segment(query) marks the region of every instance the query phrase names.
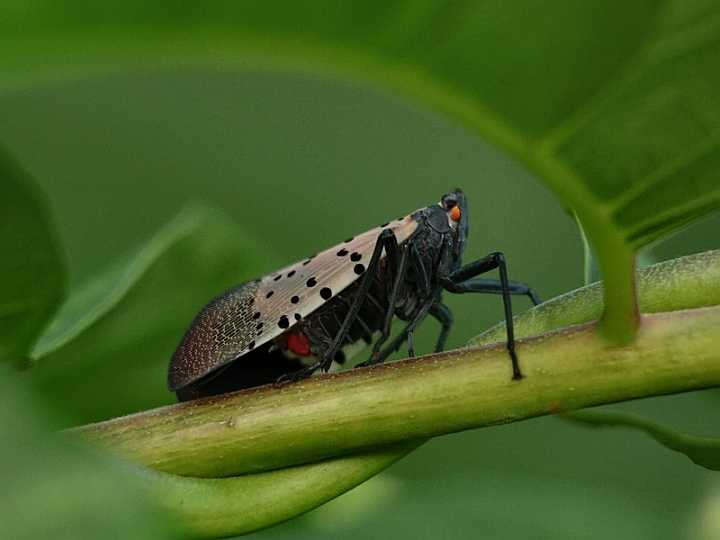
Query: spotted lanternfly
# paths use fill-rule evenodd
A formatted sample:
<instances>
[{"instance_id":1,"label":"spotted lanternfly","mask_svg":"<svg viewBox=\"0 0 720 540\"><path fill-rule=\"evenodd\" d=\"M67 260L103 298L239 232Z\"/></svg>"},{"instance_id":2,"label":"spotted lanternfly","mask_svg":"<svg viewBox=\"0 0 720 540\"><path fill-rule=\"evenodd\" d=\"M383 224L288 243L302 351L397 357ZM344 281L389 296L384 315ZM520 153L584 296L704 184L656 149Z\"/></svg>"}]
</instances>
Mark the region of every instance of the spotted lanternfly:
<instances>
[{"instance_id":1,"label":"spotted lanternfly","mask_svg":"<svg viewBox=\"0 0 720 540\"><path fill-rule=\"evenodd\" d=\"M212 300L196 317L174 354L169 367L168 386L183 401L279 381L301 379L320 369L327 371L335 361L341 364L354 346L373 344L369 359L361 365L381 363L407 340L410 357L414 355L413 332L428 315L438 320L442 327L434 350L443 350L453 319L450 310L442 303L441 292L501 294L503 298L507 333L507 347L512 363L514 380L522 377L514 347L511 294L527 295L536 305L540 300L527 284L509 281L504 255L498 252L462 266L462 257L468 234L468 207L466 198L460 188L441 197L439 202L377 227L297 263L229 290ZM388 345L391 323L395 317L408 323ZM499 279L481 279L476 276L495 269L499 270Z\"/></svg>"}]
</instances>

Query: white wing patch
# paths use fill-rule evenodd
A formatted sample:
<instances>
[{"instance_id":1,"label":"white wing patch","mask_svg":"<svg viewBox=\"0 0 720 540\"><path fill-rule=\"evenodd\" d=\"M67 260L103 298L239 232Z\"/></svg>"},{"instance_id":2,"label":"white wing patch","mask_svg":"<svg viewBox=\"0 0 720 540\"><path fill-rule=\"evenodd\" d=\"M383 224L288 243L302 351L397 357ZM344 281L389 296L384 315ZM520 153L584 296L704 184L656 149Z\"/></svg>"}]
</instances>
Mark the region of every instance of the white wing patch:
<instances>
[{"instance_id":1,"label":"white wing patch","mask_svg":"<svg viewBox=\"0 0 720 540\"><path fill-rule=\"evenodd\" d=\"M305 260L288 266L261 278L255 298L253 319L256 323L256 339L252 344L240 353L240 355L276 337L307 317L326 302L344 290L362 276L367 268L379 235L385 229L393 230L400 245L417 229L418 222L410 215L379 227L374 228Z\"/></svg>"}]
</instances>

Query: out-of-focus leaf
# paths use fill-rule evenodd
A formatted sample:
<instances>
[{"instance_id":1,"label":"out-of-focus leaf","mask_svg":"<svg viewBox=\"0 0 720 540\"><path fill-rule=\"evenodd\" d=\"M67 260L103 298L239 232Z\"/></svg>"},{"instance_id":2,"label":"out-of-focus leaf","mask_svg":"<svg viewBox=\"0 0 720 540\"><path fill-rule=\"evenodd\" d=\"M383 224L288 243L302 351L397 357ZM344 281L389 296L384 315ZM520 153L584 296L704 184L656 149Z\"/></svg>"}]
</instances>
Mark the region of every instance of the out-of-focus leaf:
<instances>
[{"instance_id":1,"label":"out-of-focus leaf","mask_svg":"<svg viewBox=\"0 0 720 540\"><path fill-rule=\"evenodd\" d=\"M717 478L713 478L710 483L703 498L700 502L697 514L697 519L692 528L689 536L690 540L714 540L720 537L720 480Z\"/></svg>"},{"instance_id":2,"label":"out-of-focus leaf","mask_svg":"<svg viewBox=\"0 0 720 540\"><path fill-rule=\"evenodd\" d=\"M634 250L719 205L720 197L720 101L714 90L720 83L718 28L720 24L720 4L712 0L683 0L623 2L612 0L580 3L573 1L508 3L500 0L461 3L426 0L381 2L243 3L209 2L199 8L162 2L150 6L136 0L91 5L74 0L57 7L47 4L8 11L0 20L0 50L14 52L0 56L0 90L139 67L209 66L230 69L256 67L338 73L344 76L376 81L419 99L451 115L513 154L541 177L581 219L597 254L606 285L604 333L619 342L631 339L636 321L633 281Z\"/></svg>"},{"instance_id":3,"label":"out-of-focus leaf","mask_svg":"<svg viewBox=\"0 0 720 540\"><path fill-rule=\"evenodd\" d=\"M169 532L168 522L154 502L144 495L145 491L142 481L128 474L127 466L93 452L67 437L50 433L49 423L45 419L47 413L37 404L41 400L31 394L21 383L17 375L12 376L0 365L0 393L3 397L0 409L0 471L3 487L0 491L0 537L10 539L95 540L101 538L119 539L126 538L155 540L176 537Z\"/></svg>"},{"instance_id":4,"label":"out-of-focus leaf","mask_svg":"<svg viewBox=\"0 0 720 540\"><path fill-rule=\"evenodd\" d=\"M214 296L228 288L275 266L273 257L257 242L245 236L225 215L209 209L200 207L185 210L127 259L116 263L104 274L97 277L69 298L36 346L34 367L26 374L48 399L67 411L79 422L87 422L120 415L171 402L175 398L165 388L166 372L170 356L195 314Z\"/></svg>"},{"instance_id":5,"label":"out-of-focus leaf","mask_svg":"<svg viewBox=\"0 0 720 540\"><path fill-rule=\"evenodd\" d=\"M143 481L147 492L165 509L176 516L177 523L192 536L204 538L223 538L230 535L243 534L271 526L306 512L356 487L386 468L418 446L418 442L410 442L343 456L311 463L253 474L216 478L201 478L141 469L135 471L135 480ZM375 503L379 502L376 492Z\"/></svg>"},{"instance_id":6,"label":"out-of-focus leaf","mask_svg":"<svg viewBox=\"0 0 720 540\"><path fill-rule=\"evenodd\" d=\"M32 342L56 309L64 294L65 282L65 268L44 199L18 164L0 147L0 360L25 357Z\"/></svg>"},{"instance_id":7,"label":"out-of-focus leaf","mask_svg":"<svg viewBox=\"0 0 720 540\"><path fill-rule=\"evenodd\" d=\"M597 258L594 254L586 233L579 219L575 216L577 225L579 230L583 245L584 273L584 280L585 286L603 279L598 266ZM658 262L658 259L655 257L650 248L644 248L638 255L637 264L639 268L644 268L652 265Z\"/></svg>"},{"instance_id":8,"label":"out-of-focus leaf","mask_svg":"<svg viewBox=\"0 0 720 540\"><path fill-rule=\"evenodd\" d=\"M127 257L117 260L103 273L94 277L64 303L54 319L42 335L31 352L31 356L35 359L47 356L75 338L116 307L123 299L139 282L157 260L177 243L186 237L198 232L202 234L203 220L206 219L205 210L199 209L185 212L158 232L134 253Z\"/></svg>"},{"instance_id":9,"label":"out-of-focus leaf","mask_svg":"<svg viewBox=\"0 0 720 540\"><path fill-rule=\"evenodd\" d=\"M674 431L657 423L645 419L636 415L611 411L584 410L565 415L563 416L568 419L591 427L628 427L643 431L665 447L685 455L696 464L712 470L720 470L720 438L706 437L691 435Z\"/></svg>"},{"instance_id":10,"label":"out-of-focus leaf","mask_svg":"<svg viewBox=\"0 0 720 540\"><path fill-rule=\"evenodd\" d=\"M586 233L577 215L574 216L579 230L583 245L583 253L584 267L583 272L585 285L601 280L602 277L597 262L597 258L594 254Z\"/></svg>"}]
</instances>

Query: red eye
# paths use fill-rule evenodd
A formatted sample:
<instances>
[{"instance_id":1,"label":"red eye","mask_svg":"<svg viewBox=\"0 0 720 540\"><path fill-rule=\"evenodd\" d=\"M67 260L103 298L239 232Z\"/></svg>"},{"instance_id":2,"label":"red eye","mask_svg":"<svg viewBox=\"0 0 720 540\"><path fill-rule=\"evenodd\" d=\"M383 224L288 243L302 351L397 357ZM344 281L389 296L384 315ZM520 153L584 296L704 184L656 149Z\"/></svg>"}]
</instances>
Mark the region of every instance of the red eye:
<instances>
[{"instance_id":1,"label":"red eye","mask_svg":"<svg viewBox=\"0 0 720 540\"><path fill-rule=\"evenodd\" d=\"M452 220L456 222L460 221L461 217L461 211L459 207L460 206L455 206L451 209L450 214L450 216Z\"/></svg>"}]
</instances>

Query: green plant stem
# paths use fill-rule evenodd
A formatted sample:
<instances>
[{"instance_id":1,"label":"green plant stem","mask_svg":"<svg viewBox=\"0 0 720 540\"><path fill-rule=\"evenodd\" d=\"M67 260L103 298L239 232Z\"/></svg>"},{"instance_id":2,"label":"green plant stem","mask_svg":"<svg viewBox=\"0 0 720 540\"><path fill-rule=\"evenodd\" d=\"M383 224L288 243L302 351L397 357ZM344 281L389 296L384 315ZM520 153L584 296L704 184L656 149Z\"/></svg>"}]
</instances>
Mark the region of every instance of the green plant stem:
<instances>
[{"instance_id":1,"label":"green plant stem","mask_svg":"<svg viewBox=\"0 0 720 540\"><path fill-rule=\"evenodd\" d=\"M595 405L720 385L720 306L645 316L636 341L626 347L610 347L598 336L594 323L523 341L517 349L526 379L513 382L510 364L503 346L467 349L371 368L324 376L279 388L266 387L208 400L175 405L80 428L75 432L132 460L163 471L186 475L217 477L264 471L318 460L375 447Z\"/></svg>"},{"instance_id":2,"label":"green plant stem","mask_svg":"<svg viewBox=\"0 0 720 540\"><path fill-rule=\"evenodd\" d=\"M639 313L636 286L635 261L635 250L627 243L603 205L598 203L585 187L586 183L579 178L576 172L558 159L553 152L552 146L546 142L527 154L526 163L558 193L565 191L565 200L571 201L571 206L576 217L581 223L585 242L590 244L596 253L601 273L607 286L603 289L603 309L598 326L599 334L611 344L618 346L629 344L634 338L639 326Z\"/></svg>"}]
</instances>

